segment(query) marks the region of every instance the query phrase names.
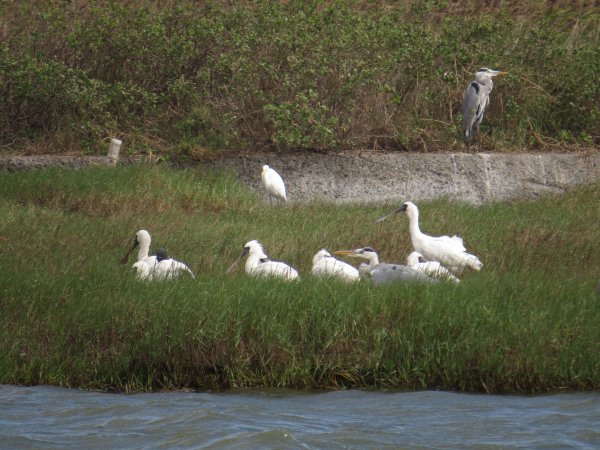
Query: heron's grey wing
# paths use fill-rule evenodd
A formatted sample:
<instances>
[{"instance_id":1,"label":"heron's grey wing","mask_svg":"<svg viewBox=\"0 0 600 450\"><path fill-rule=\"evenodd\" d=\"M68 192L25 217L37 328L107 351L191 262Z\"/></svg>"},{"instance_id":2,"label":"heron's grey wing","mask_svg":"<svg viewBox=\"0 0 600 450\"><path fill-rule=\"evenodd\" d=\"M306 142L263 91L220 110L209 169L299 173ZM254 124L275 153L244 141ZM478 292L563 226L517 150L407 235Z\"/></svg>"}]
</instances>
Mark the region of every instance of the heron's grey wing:
<instances>
[{"instance_id":1,"label":"heron's grey wing","mask_svg":"<svg viewBox=\"0 0 600 450\"><path fill-rule=\"evenodd\" d=\"M384 284L392 282L422 282L430 284L438 283L439 281L424 274L408 266L403 265L382 263L380 264L370 272L371 281L375 284Z\"/></svg>"},{"instance_id":2,"label":"heron's grey wing","mask_svg":"<svg viewBox=\"0 0 600 450\"><path fill-rule=\"evenodd\" d=\"M481 87L477 82L473 81L465 89L461 111L463 117L462 120L462 128L463 132L471 129L477 118L480 107L480 98L479 94Z\"/></svg>"}]
</instances>

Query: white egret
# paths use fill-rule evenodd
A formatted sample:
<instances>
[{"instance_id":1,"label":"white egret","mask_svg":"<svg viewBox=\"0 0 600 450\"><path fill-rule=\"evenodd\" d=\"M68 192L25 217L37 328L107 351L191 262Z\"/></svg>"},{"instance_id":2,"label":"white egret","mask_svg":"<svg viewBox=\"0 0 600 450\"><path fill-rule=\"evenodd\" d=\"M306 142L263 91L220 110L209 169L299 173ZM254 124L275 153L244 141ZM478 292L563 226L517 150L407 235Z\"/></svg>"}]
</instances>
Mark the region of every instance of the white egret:
<instances>
[{"instance_id":1,"label":"white egret","mask_svg":"<svg viewBox=\"0 0 600 450\"><path fill-rule=\"evenodd\" d=\"M380 263L378 255L375 250L370 247L366 247L353 250L341 250L333 252L336 255L340 255L361 258L369 261L368 265L361 264L360 271L361 278L370 278L374 284L384 284L396 281L407 282L422 282L431 284L435 284L439 281L430 277L408 266L399 264Z\"/></svg>"},{"instance_id":2,"label":"white egret","mask_svg":"<svg viewBox=\"0 0 600 450\"><path fill-rule=\"evenodd\" d=\"M359 280L359 271L351 265L336 259L325 249L321 249L313 256L312 273L314 276L329 277L336 277L348 282L353 282Z\"/></svg>"},{"instance_id":3,"label":"white egret","mask_svg":"<svg viewBox=\"0 0 600 450\"><path fill-rule=\"evenodd\" d=\"M447 236L432 237L421 232L419 228L419 212L417 206L410 202L405 202L399 208L388 214L378 219L377 222L381 222L395 213L406 212L409 218L410 235L414 250L421 254L426 260L439 262L455 274L460 274L466 266L479 271L483 266L482 262L474 255L467 253L463 243L463 239L458 236L451 237Z\"/></svg>"},{"instance_id":4,"label":"white egret","mask_svg":"<svg viewBox=\"0 0 600 450\"><path fill-rule=\"evenodd\" d=\"M286 189L283 181L281 177L275 170L271 168L267 165L264 165L262 169L261 175L262 183L269 196L270 203L272 204L272 196L282 201L287 202Z\"/></svg>"},{"instance_id":5,"label":"white egret","mask_svg":"<svg viewBox=\"0 0 600 450\"><path fill-rule=\"evenodd\" d=\"M479 136L479 126L482 122L485 111L489 104L489 97L493 87L492 77L506 74L506 72L499 71L486 68L481 68L475 74L475 79L469 83L464 92L462 106L462 126L463 138L469 151L473 138L477 135L478 149L481 150L481 146Z\"/></svg>"},{"instance_id":6,"label":"white egret","mask_svg":"<svg viewBox=\"0 0 600 450\"><path fill-rule=\"evenodd\" d=\"M420 272L433 277L458 283L461 281L448 270L437 261L426 261L424 257L419 252L414 251L407 256L407 265Z\"/></svg>"},{"instance_id":7,"label":"white egret","mask_svg":"<svg viewBox=\"0 0 600 450\"><path fill-rule=\"evenodd\" d=\"M228 268L227 273L230 273L244 256L248 255L245 267L245 272L249 275L254 276L277 277L287 280L299 279L299 275L297 271L285 263L277 261L271 261L265 253L262 245L256 240L252 240L244 244L242 252L233 264Z\"/></svg>"},{"instance_id":8,"label":"white egret","mask_svg":"<svg viewBox=\"0 0 600 450\"><path fill-rule=\"evenodd\" d=\"M194 278L192 271L184 264L168 257L164 249L159 249L156 255L149 256L151 237L148 231L144 230L139 230L135 235L133 245L121 261L124 265L128 262L129 256L136 246L139 246L137 262L132 266L138 278L144 280L152 280L169 279L174 278L185 272L190 274Z\"/></svg>"}]
</instances>

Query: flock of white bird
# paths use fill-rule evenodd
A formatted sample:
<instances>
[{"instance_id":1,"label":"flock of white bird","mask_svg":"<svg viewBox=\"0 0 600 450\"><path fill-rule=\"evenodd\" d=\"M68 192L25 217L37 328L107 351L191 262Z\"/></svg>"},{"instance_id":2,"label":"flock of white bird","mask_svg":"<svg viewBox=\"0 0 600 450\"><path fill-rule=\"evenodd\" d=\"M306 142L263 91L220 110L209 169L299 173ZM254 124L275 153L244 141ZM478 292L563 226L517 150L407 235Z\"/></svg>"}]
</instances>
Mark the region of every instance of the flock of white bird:
<instances>
[{"instance_id":1,"label":"flock of white bird","mask_svg":"<svg viewBox=\"0 0 600 450\"><path fill-rule=\"evenodd\" d=\"M357 268L336 258L325 249L321 249L312 257L312 276L337 278L347 282L354 282L367 278L375 284L384 284L395 281L405 282L412 281L432 284L442 281L459 282L457 276L467 267L479 271L483 265L477 257L467 252L462 239L457 236L446 236L432 237L421 232L419 226L419 212L417 206L410 202L405 202L397 209L376 220L380 222L397 213L406 212L408 216L410 234L414 251L407 256L406 264L380 263L378 255L371 247L334 251L335 255L364 259L369 263L363 263ZM174 278L182 274L187 274L194 278L193 272L183 263L169 258L165 250L159 249L155 255L149 256L151 240L150 234L145 230L141 230L136 233L133 245L122 260L127 263L130 253L138 246L138 260L132 266L138 278L145 280L160 280ZM226 273L231 273L246 256L245 271L249 276L275 277L287 280L295 280L299 278L298 271L284 262L270 260L261 243L256 240L245 243L241 254L228 269ZM279 201L287 201L284 182L279 174L267 165L262 167L261 180L270 200L274 197Z\"/></svg>"},{"instance_id":2,"label":"flock of white bird","mask_svg":"<svg viewBox=\"0 0 600 450\"><path fill-rule=\"evenodd\" d=\"M484 266L475 255L467 253L462 238L455 236L444 236L434 237L422 233L419 227L419 211L416 205L410 202L406 202L393 212L378 219L378 223L397 213L406 212L409 220L409 230L414 251L407 256L406 264L380 263L376 251L369 247L335 251L334 255L365 259L369 263L361 263L358 269L347 263L337 259L324 249L319 250L313 257L312 268L312 276L336 277L348 282L355 282L366 277L376 284L382 284L394 281L414 281L428 283L437 283L441 280L459 283L458 277L466 267L479 271ZM492 78L507 73L483 67L475 72L475 79L468 84L464 92L462 106L462 130L465 143L468 148L476 136L479 145L479 127L489 103L489 96L493 88ZM149 256L151 238L147 230L141 230L136 233L133 246L125 256L122 262L127 263L129 255L135 247L139 246L137 262L133 266L138 278L145 280L171 279L186 273L193 277L192 271L183 263L169 258L165 250L159 249L155 256ZM248 275L278 277L287 280L299 279L298 271L286 263L270 260L263 247L257 240L251 240L244 245L242 253L226 272L231 273L243 257L247 256L245 271ZM262 183L269 197L271 206L274 198L279 202L287 202L286 188L282 177L267 165L263 165L261 175Z\"/></svg>"}]
</instances>

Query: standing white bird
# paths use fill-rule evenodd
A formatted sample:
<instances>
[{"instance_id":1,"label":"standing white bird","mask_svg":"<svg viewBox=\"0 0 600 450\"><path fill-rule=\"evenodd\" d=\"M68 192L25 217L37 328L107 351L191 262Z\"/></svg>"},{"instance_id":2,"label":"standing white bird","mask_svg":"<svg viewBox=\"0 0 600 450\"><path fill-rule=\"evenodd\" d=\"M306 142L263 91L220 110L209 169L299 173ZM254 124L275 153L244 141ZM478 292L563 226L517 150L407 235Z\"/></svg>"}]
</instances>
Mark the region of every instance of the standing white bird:
<instances>
[{"instance_id":1,"label":"standing white bird","mask_svg":"<svg viewBox=\"0 0 600 450\"><path fill-rule=\"evenodd\" d=\"M249 275L254 276L277 277L287 280L299 279L299 275L297 271L285 263L277 261L271 261L266 254L261 244L256 239L245 243L241 254L228 269L226 273L230 273L244 256L248 255L245 267L245 272Z\"/></svg>"},{"instance_id":2,"label":"standing white bird","mask_svg":"<svg viewBox=\"0 0 600 450\"><path fill-rule=\"evenodd\" d=\"M420 253L414 251L407 256L407 265L424 274L445 280L451 281L458 284L461 281L437 261L426 261Z\"/></svg>"},{"instance_id":3,"label":"standing white bird","mask_svg":"<svg viewBox=\"0 0 600 450\"><path fill-rule=\"evenodd\" d=\"M272 197L274 197L281 201L287 202L286 189L283 181L281 177L275 170L271 168L267 165L264 165L262 169L261 175L262 183L265 189L269 195L270 204L272 204Z\"/></svg>"},{"instance_id":4,"label":"standing white bird","mask_svg":"<svg viewBox=\"0 0 600 450\"><path fill-rule=\"evenodd\" d=\"M149 232L145 230L139 230L135 235L133 245L121 261L124 265L128 262L129 256L136 246L139 246L137 262L132 266L138 278L144 280L150 280L171 279L176 277L185 272L190 274L194 278L192 271L184 264L168 257L165 249L159 249L157 255L149 256L151 240Z\"/></svg>"},{"instance_id":5,"label":"standing white bird","mask_svg":"<svg viewBox=\"0 0 600 450\"><path fill-rule=\"evenodd\" d=\"M405 202L396 210L378 219L377 222L381 222L395 213L406 212L409 218L410 234L412 243L415 250L422 255L429 261L437 261L446 267L455 274L460 274L467 266L475 270L480 270L484 266L479 259L474 255L467 253L462 238L455 236L451 237L447 236L432 237L421 232L419 228L419 212L417 206L410 202Z\"/></svg>"},{"instance_id":6,"label":"standing white bird","mask_svg":"<svg viewBox=\"0 0 600 450\"><path fill-rule=\"evenodd\" d=\"M432 278L425 274L421 273L414 269L405 265L388 263L380 263L378 255L375 250L370 247L366 247L353 250L343 250L335 251L334 254L360 258L368 260L370 264L361 264L359 271L361 278L368 278L375 284L385 284L396 281L405 282L422 282L432 284L439 283L437 279Z\"/></svg>"},{"instance_id":7,"label":"standing white bird","mask_svg":"<svg viewBox=\"0 0 600 450\"><path fill-rule=\"evenodd\" d=\"M314 276L327 277L336 277L348 282L359 281L359 271L351 265L336 259L328 252L324 249L321 249L314 255L312 265L312 273Z\"/></svg>"},{"instance_id":8,"label":"standing white bird","mask_svg":"<svg viewBox=\"0 0 600 450\"><path fill-rule=\"evenodd\" d=\"M477 136L478 145L478 149L481 150L481 145L479 137L479 126L482 122L485 111L489 105L489 97L493 87L492 77L506 74L506 72L499 71L486 68L481 68L475 74L475 79L470 82L464 91L462 107L462 127L463 137L468 150L474 137Z\"/></svg>"}]
</instances>

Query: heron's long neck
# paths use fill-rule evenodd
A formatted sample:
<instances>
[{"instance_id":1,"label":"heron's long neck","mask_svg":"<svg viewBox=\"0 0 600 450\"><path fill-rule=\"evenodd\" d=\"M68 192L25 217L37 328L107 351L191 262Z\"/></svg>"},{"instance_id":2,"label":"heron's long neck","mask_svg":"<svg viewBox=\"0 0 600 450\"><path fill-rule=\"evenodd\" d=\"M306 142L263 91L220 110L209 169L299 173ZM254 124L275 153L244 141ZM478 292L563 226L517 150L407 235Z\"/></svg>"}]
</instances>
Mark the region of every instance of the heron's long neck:
<instances>
[{"instance_id":1,"label":"heron's long neck","mask_svg":"<svg viewBox=\"0 0 600 450\"><path fill-rule=\"evenodd\" d=\"M379 263L379 259L377 254L371 254L369 258L369 263L368 268L371 269L378 265Z\"/></svg>"},{"instance_id":2,"label":"heron's long neck","mask_svg":"<svg viewBox=\"0 0 600 450\"><path fill-rule=\"evenodd\" d=\"M492 78L488 76L483 76L485 77L478 77L476 81L481 85L489 89L489 91L490 93L493 87L493 83Z\"/></svg>"},{"instance_id":3,"label":"heron's long neck","mask_svg":"<svg viewBox=\"0 0 600 450\"><path fill-rule=\"evenodd\" d=\"M147 258L149 254L150 244L150 242L142 242L139 244L138 257L138 261Z\"/></svg>"}]
</instances>

